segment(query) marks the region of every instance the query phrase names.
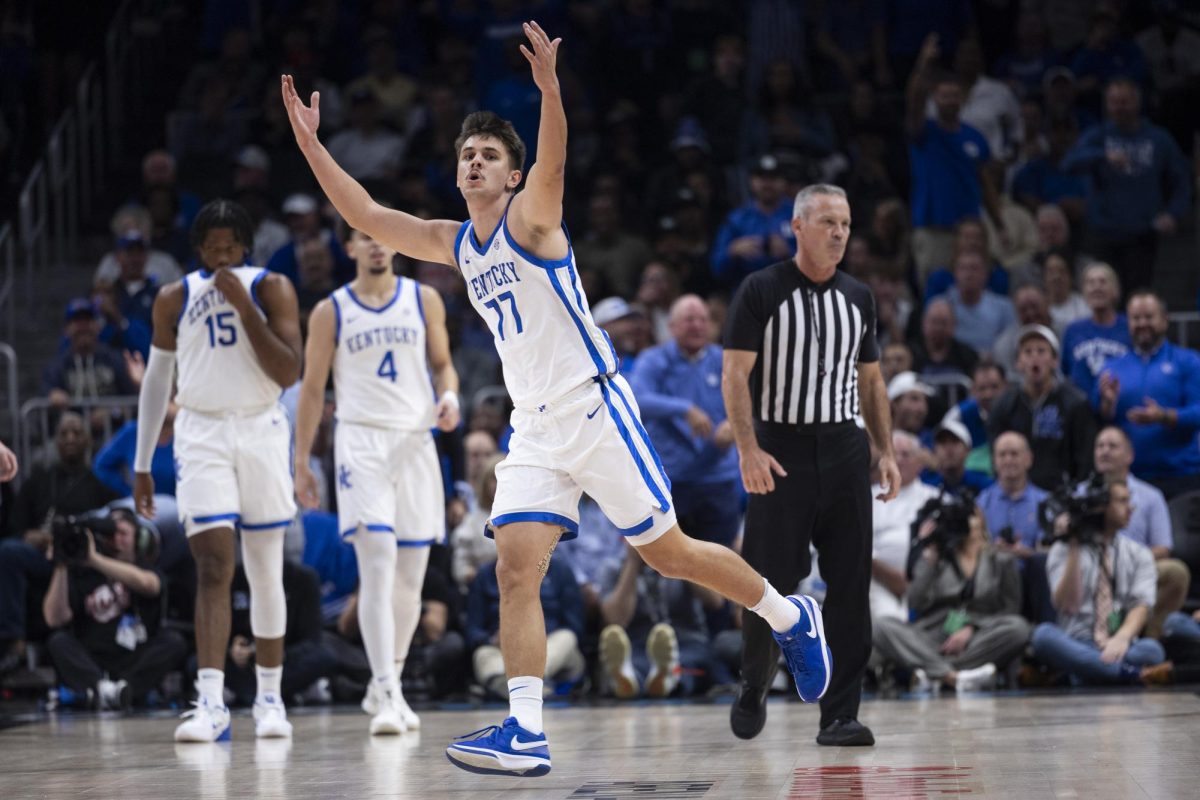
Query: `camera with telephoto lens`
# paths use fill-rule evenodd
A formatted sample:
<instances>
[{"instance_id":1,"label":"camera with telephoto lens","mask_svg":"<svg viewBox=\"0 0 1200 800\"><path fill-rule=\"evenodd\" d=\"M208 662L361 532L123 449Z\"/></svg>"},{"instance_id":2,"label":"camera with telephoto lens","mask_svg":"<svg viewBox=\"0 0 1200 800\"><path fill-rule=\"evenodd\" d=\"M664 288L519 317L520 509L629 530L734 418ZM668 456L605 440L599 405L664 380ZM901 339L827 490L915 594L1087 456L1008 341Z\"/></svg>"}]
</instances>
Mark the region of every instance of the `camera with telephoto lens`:
<instances>
[{"instance_id":1,"label":"camera with telephoto lens","mask_svg":"<svg viewBox=\"0 0 1200 800\"><path fill-rule=\"evenodd\" d=\"M51 526L53 542L54 562L64 564L79 564L86 560L88 551L88 532L90 531L96 542L97 549L103 551L111 549L108 545L116 532L116 523L108 517L67 515L54 517Z\"/></svg>"},{"instance_id":2,"label":"camera with telephoto lens","mask_svg":"<svg viewBox=\"0 0 1200 800\"><path fill-rule=\"evenodd\" d=\"M970 521L975 512L974 492L964 487L957 491L949 491L943 488L939 495L927 501L918 513L913 526L915 547L936 547L939 555L943 558L952 558L960 545L970 533ZM926 521L934 521L934 527L931 533L923 539L918 539L917 534Z\"/></svg>"},{"instance_id":3,"label":"camera with telephoto lens","mask_svg":"<svg viewBox=\"0 0 1200 800\"><path fill-rule=\"evenodd\" d=\"M97 551L111 557L117 556L117 549L113 540L117 531L118 521L122 519L128 520L134 527L134 554L137 564L151 565L157 560L160 549L160 535L154 524L138 516L131 509L116 507L103 514L55 516L51 523L54 557L56 563L75 565L83 563L87 559L88 548L87 537L89 530L95 541Z\"/></svg>"},{"instance_id":4,"label":"camera with telephoto lens","mask_svg":"<svg viewBox=\"0 0 1200 800\"><path fill-rule=\"evenodd\" d=\"M1077 488L1068 482L1044 500L1038 506L1038 520L1046 543L1074 540L1082 544L1089 544L1098 540L1103 533L1106 512L1110 499L1110 492L1102 475L1093 474L1083 485ZM1067 529L1062 533L1056 532L1056 522L1063 514L1068 518Z\"/></svg>"}]
</instances>

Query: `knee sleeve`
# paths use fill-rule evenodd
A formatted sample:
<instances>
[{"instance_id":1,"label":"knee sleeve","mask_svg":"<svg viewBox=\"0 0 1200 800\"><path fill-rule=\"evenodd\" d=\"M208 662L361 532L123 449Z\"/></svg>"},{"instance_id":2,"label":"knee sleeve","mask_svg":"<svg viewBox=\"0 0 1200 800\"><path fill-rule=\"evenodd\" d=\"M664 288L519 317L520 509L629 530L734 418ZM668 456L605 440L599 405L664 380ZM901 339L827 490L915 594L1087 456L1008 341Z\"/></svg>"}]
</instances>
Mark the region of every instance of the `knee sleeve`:
<instances>
[{"instance_id":1,"label":"knee sleeve","mask_svg":"<svg viewBox=\"0 0 1200 800\"><path fill-rule=\"evenodd\" d=\"M242 549L243 563L250 589L250 614L252 631L257 638L276 639L284 636L286 631L286 602L282 583L284 530L280 528L260 531L242 531Z\"/></svg>"},{"instance_id":2,"label":"knee sleeve","mask_svg":"<svg viewBox=\"0 0 1200 800\"><path fill-rule=\"evenodd\" d=\"M352 540L359 568L358 613L360 631L374 678L383 679L393 674L394 640L394 623L392 617L392 606L396 553L395 538L390 534L359 530Z\"/></svg>"}]
</instances>

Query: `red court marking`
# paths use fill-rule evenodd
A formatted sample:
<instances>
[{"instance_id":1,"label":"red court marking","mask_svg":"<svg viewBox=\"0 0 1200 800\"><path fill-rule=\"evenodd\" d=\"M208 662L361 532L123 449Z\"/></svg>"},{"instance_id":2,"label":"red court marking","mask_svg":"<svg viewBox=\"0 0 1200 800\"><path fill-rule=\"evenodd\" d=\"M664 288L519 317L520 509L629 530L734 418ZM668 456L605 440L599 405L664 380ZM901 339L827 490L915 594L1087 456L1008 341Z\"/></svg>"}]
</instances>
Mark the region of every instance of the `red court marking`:
<instances>
[{"instance_id":1,"label":"red court marking","mask_svg":"<svg viewBox=\"0 0 1200 800\"><path fill-rule=\"evenodd\" d=\"M829 766L798 769L794 771L794 780L788 796L789 800L808 800L812 798L863 798L897 800L918 800L924 798L951 797L979 793L983 790L978 784L968 782L972 768L955 766L883 767Z\"/></svg>"}]
</instances>

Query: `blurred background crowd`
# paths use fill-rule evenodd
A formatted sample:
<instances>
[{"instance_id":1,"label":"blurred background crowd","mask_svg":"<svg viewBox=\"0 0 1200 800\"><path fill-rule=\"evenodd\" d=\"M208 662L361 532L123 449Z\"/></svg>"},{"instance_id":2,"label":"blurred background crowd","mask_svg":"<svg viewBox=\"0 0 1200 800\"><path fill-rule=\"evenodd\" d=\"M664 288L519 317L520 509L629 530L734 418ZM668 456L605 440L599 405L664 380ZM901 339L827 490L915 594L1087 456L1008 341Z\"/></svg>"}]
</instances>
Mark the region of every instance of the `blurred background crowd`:
<instances>
[{"instance_id":1,"label":"blurred background crowd","mask_svg":"<svg viewBox=\"0 0 1200 800\"><path fill-rule=\"evenodd\" d=\"M104 539L109 555L137 562L164 578L156 602L129 613L95 613L95 588L72 590L73 620L47 611L53 518L103 509L129 495L137 400L157 290L195 266L187 231L204 201L227 196L247 207L258 226L251 262L288 276L297 287L302 313L354 275L329 207L295 145L279 95L278 74L293 74L302 97L320 91L321 137L334 157L376 197L419 217L465 219L452 143L467 112L488 108L511 120L534 155L540 98L517 47L527 18L563 39L558 68L570 127L564 216L596 321L610 333L676 489L717 498L689 530L736 548L743 496L720 395L720 335L729 298L747 274L795 253L790 223L794 193L811 182L837 183L848 191L855 225L842 268L871 285L904 485L901 501L876 508L875 586L877 668L869 679L887 691L898 680L950 685L968 642L946 646L935 579L909 558L919 510L942 488L971 487L982 516L961 546L1006 556L980 617L1001 612L999 680L1034 686L1068 680L1165 683L1186 673L1145 669L1196 658L1191 569L1200 569L1200 356L1186 346L1188 314L1197 310L1196 156L1200 118L1200 11L1177 0L808 0L196 0L155 3L0 2L0 159L6 179L5 214L26 213L17 193L112 19L130 16L133 46L168 55L139 77L137 113L125 121L121 169L82 226L81 258L32 265L31 312L12 307L23 411L2 430L21 458L21 474L0 500L0 678L9 693L62 687L91 705L174 702L186 694L194 570L169 496L174 485L171 426L165 427L153 467L161 501L144 549ZM554 692L660 696L721 691L737 679L740 612L695 586L654 576L586 497L577 540L558 548L543 588ZM408 696L504 696L503 666L495 656L499 612L493 545L483 535L511 410L488 329L470 310L461 279L450 267L398 258L395 269L441 293L467 412L461 430L439 437L451 540L430 560L420 629L403 678ZM1045 495L1096 473L1130 486L1133 514L1120 528L1151 565L1117 589L1149 606L1145 648L1110 669L1065 668L1042 624L1083 635L1055 591L1061 572L1035 512ZM370 671L356 634L354 554L337 535L331 399L313 460L326 485L324 509L299 516L289 533L287 693L309 702L358 699ZM132 699L65 682L52 669L77 656L62 634L91 645L106 682L153 644L160 670L138 674ZM245 581L236 585L229 674L253 675ZM943 648L931 658L893 628L921 623ZM140 634L120 633L130 614L141 620Z\"/></svg>"}]
</instances>

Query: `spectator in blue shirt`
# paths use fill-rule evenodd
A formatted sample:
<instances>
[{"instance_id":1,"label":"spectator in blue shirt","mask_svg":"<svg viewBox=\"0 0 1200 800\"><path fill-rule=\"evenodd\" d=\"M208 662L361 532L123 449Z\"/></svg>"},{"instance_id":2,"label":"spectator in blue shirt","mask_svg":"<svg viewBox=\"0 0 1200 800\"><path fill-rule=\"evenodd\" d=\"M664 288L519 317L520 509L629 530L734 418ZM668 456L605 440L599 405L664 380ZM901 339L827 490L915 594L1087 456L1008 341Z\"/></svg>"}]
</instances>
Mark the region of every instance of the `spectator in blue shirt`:
<instances>
[{"instance_id":1,"label":"spectator in blue shirt","mask_svg":"<svg viewBox=\"0 0 1200 800\"><path fill-rule=\"evenodd\" d=\"M1120 283L1115 271L1108 264L1094 263L1085 269L1083 275L1083 296L1091 311L1091 317L1075 321L1068 325L1063 335L1061 363L1063 373L1078 388L1086 394L1091 393L1097 377L1107 360L1127 353L1132 344L1125 315L1118 311Z\"/></svg>"},{"instance_id":2,"label":"spectator in blue shirt","mask_svg":"<svg viewBox=\"0 0 1200 800\"><path fill-rule=\"evenodd\" d=\"M1102 418L1120 426L1130 438L1135 454L1132 469L1137 476L1157 486L1169 500L1176 495L1200 488L1200 449L1197 444L1197 433L1200 428L1200 353L1166 342L1168 323L1165 302L1151 291L1134 292L1128 305L1129 327L1134 349L1124 355L1107 361L1091 397Z\"/></svg>"},{"instance_id":3,"label":"spectator in blue shirt","mask_svg":"<svg viewBox=\"0 0 1200 800\"><path fill-rule=\"evenodd\" d=\"M778 261L792 257L795 250L795 236L791 229L792 201L786 194L786 184L778 159L771 155L763 155L751 169L749 184L751 201L731 212L719 230L712 249L712 271L718 281L733 290L745 276Z\"/></svg>"},{"instance_id":4,"label":"spectator in blue shirt","mask_svg":"<svg viewBox=\"0 0 1200 800\"><path fill-rule=\"evenodd\" d=\"M574 681L583 675L586 665L579 648L584 632L584 609L579 587L570 567L563 556L553 556L539 590L547 635L545 679L552 686L551 680ZM482 567L473 579L468 593L467 618L467 642L471 650L475 679L492 695L502 698L508 694L503 660L499 646L500 598L495 561Z\"/></svg>"},{"instance_id":5,"label":"spectator in blue shirt","mask_svg":"<svg viewBox=\"0 0 1200 800\"><path fill-rule=\"evenodd\" d=\"M986 289L988 267L984 255L974 251L963 251L956 255L954 263L955 284L945 293L945 297L953 308L957 325L957 338L981 353L988 353L1002 332L1016 321L1016 315L1011 301Z\"/></svg>"},{"instance_id":6,"label":"spectator in blue shirt","mask_svg":"<svg viewBox=\"0 0 1200 800\"><path fill-rule=\"evenodd\" d=\"M976 252L982 256L989 267L986 288L997 295L1009 295L1009 272L1002 265L991 258L987 229L982 219L973 215L959 220L955 225L953 231L953 258L945 265L930 272L925 282L923 296L926 302L944 293L955 285L954 262L958 254L968 251Z\"/></svg>"},{"instance_id":7,"label":"spectator in blue shirt","mask_svg":"<svg viewBox=\"0 0 1200 800\"><path fill-rule=\"evenodd\" d=\"M740 472L730 424L726 418L721 388L722 348L710 342L711 320L707 304L697 295L683 295L672 304L668 321L673 340L642 352L630 380L638 400L643 420L672 484L672 491L681 525L694 537L730 546L737 534L741 492Z\"/></svg>"},{"instance_id":8,"label":"spectator in blue shirt","mask_svg":"<svg viewBox=\"0 0 1200 800\"><path fill-rule=\"evenodd\" d=\"M972 382L969 396L951 408L944 417L943 421L956 421L962 423L971 434L972 448L967 460L967 467L991 474L992 466L991 448L987 430L987 423L993 403L1007 386L1005 369L993 361L981 359L972 372Z\"/></svg>"},{"instance_id":9,"label":"spectator in blue shirt","mask_svg":"<svg viewBox=\"0 0 1200 800\"><path fill-rule=\"evenodd\" d=\"M1141 93L1137 85L1126 78L1112 81L1105 92L1106 122L1087 130L1063 161L1063 168L1083 175L1087 183L1087 251L1113 264L1127 292L1142 286L1152 286L1159 237L1172 234L1189 210L1191 202L1191 174L1187 161L1168 132L1140 117Z\"/></svg>"},{"instance_id":10,"label":"spectator in blue shirt","mask_svg":"<svg viewBox=\"0 0 1200 800\"><path fill-rule=\"evenodd\" d=\"M1149 548L1154 558L1158 576L1156 601L1147 626L1148 635L1157 638L1161 635L1166 618L1181 609L1187 596L1191 580L1190 570L1184 562L1170 557L1173 544L1173 529L1167 502L1159 489L1130 473L1134 457L1133 445L1123 430L1116 426L1107 426L1097 436L1094 451L1095 469L1111 482L1124 480L1129 487L1133 507L1129 523L1117 533Z\"/></svg>"},{"instance_id":11,"label":"spectator in blue shirt","mask_svg":"<svg viewBox=\"0 0 1200 800\"><path fill-rule=\"evenodd\" d=\"M341 244L331 231L322 227L318 203L314 197L304 194L292 194L284 200L282 210L292 238L289 243L277 250L266 265L259 265L288 277L297 286L300 281L299 248L302 243L317 238L327 246L334 263L335 286L352 279L355 273L355 263L345 252Z\"/></svg>"},{"instance_id":12,"label":"spectator in blue shirt","mask_svg":"<svg viewBox=\"0 0 1200 800\"><path fill-rule=\"evenodd\" d=\"M93 470L98 478L121 497L129 497L132 493L132 479L137 435L137 420L126 423L94 457ZM168 409L152 458L151 472L157 494L175 495L176 474L173 450L173 424L177 408L173 403Z\"/></svg>"},{"instance_id":13,"label":"spectator in blue shirt","mask_svg":"<svg viewBox=\"0 0 1200 800\"><path fill-rule=\"evenodd\" d=\"M951 261L953 237L950 229L964 217L978 217L985 206L1002 237L1006 235L995 187L985 167L992 157L987 141L979 131L961 121L964 92L957 78L948 72L935 76L933 64L939 53L937 35L930 35L925 41L908 86L907 95L906 128L910 143L912 190L913 255L921 283L934 268ZM926 99L932 95L935 110L934 118L926 118Z\"/></svg>"},{"instance_id":14,"label":"spectator in blue shirt","mask_svg":"<svg viewBox=\"0 0 1200 800\"><path fill-rule=\"evenodd\" d=\"M935 469L926 469L921 478L926 484L936 487L942 487L949 491L958 491L965 488L977 493L993 483L991 477L980 471L966 469L966 459L971 447L971 435L961 423L952 421L943 421L934 434L933 446Z\"/></svg>"},{"instance_id":15,"label":"spectator in blue shirt","mask_svg":"<svg viewBox=\"0 0 1200 800\"><path fill-rule=\"evenodd\" d=\"M1013 179L1012 192L1014 199L1026 206L1032 214L1044 203L1055 203L1070 211L1077 220L1083 211L1087 187L1083 178L1079 174L1070 172L1065 168L1063 162L1079 136L1078 124L1073 117L1050 120L1047 133L1048 151L1029 161L1017 171Z\"/></svg>"},{"instance_id":16,"label":"spectator in blue shirt","mask_svg":"<svg viewBox=\"0 0 1200 800\"><path fill-rule=\"evenodd\" d=\"M1049 494L1029 482L1029 472L1033 464L1033 454L1028 442L1022 434L1010 430L998 436L993 448L996 482L981 492L976 501L983 512L995 545L999 549L1011 552L1023 560L1033 556L1043 537L1036 508Z\"/></svg>"},{"instance_id":17,"label":"spectator in blue shirt","mask_svg":"<svg viewBox=\"0 0 1200 800\"><path fill-rule=\"evenodd\" d=\"M1146 61L1139 47L1133 42L1121 36L1119 14L1109 3L1098 3L1093 12L1084 46L1077 51L1070 65L1078 80L1079 90L1086 98L1097 99L1101 87L1118 78L1129 80L1133 85L1146 85L1148 74Z\"/></svg>"}]
</instances>

